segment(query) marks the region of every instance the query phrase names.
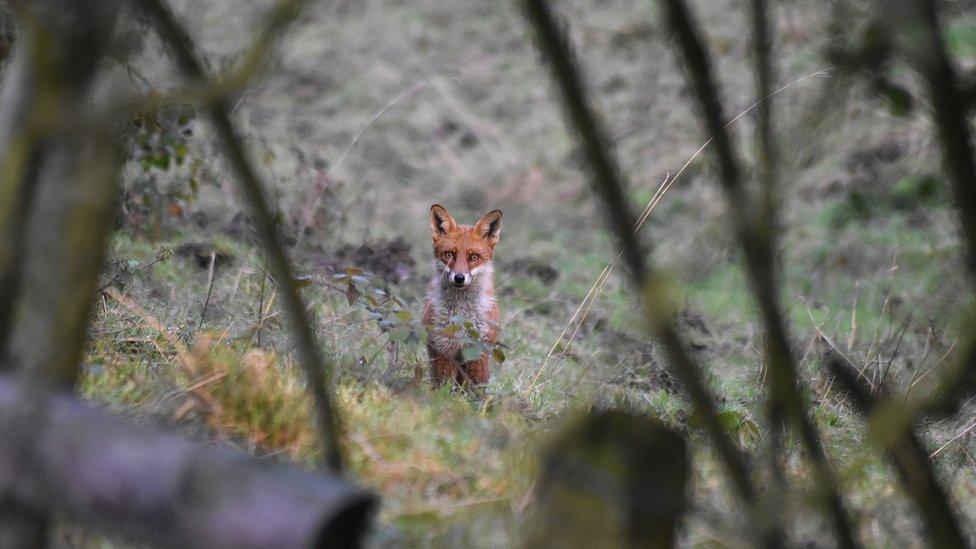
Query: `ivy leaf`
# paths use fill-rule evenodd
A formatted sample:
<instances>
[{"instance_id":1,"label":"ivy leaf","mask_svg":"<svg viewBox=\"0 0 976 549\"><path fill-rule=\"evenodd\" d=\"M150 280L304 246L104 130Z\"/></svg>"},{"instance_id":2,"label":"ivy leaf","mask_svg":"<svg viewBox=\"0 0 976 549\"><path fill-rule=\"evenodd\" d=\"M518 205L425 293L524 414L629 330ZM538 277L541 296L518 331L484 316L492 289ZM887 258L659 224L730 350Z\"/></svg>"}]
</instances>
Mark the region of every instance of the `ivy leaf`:
<instances>
[{"instance_id":1,"label":"ivy leaf","mask_svg":"<svg viewBox=\"0 0 976 549\"><path fill-rule=\"evenodd\" d=\"M735 434L738 432L740 425L745 418L745 415L741 412L733 410L727 410L717 413L716 417L725 429L729 432Z\"/></svg>"},{"instance_id":2,"label":"ivy leaf","mask_svg":"<svg viewBox=\"0 0 976 549\"><path fill-rule=\"evenodd\" d=\"M479 347L475 346L470 346L462 349L461 352L462 359L466 362L477 360L481 355L481 351Z\"/></svg>"},{"instance_id":3,"label":"ivy leaf","mask_svg":"<svg viewBox=\"0 0 976 549\"><path fill-rule=\"evenodd\" d=\"M504 362L506 359L504 352L501 348L496 347L492 350L492 354L494 358L499 364Z\"/></svg>"}]
</instances>

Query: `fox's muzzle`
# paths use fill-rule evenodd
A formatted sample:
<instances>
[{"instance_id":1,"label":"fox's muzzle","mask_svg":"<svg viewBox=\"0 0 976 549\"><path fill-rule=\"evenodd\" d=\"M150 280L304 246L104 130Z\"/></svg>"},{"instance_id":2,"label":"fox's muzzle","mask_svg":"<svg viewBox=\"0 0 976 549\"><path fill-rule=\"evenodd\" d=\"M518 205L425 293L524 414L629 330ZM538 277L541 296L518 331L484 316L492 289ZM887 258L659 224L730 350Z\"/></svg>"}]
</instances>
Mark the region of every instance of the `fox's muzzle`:
<instances>
[{"instance_id":1,"label":"fox's muzzle","mask_svg":"<svg viewBox=\"0 0 976 549\"><path fill-rule=\"evenodd\" d=\"M449 280L453 286L459 288L467 286L471 283L472 277L470 273L463 273L451 271L448 275Z\"/></svg>"}]
</instances>

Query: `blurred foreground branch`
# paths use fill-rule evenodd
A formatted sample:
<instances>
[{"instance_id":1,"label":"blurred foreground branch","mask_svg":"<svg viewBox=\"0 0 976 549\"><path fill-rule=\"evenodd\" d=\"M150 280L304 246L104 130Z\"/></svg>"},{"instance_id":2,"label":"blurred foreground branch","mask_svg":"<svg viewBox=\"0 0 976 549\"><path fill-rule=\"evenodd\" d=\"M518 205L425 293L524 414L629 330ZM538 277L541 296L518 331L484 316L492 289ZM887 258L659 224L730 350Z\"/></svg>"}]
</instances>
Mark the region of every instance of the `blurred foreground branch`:
<instances>
[{"instance_id":1,"label":"blurred foreground branch","mask_svg":"<svg viewBox=\"0 0 976 549\"><path fill-rule=\"evenodd\" d=\"M17 7L23 29L0 98L0 159L0 267L0 353L8 357L0 369L21 368L33 374L52 374L63 387L74 382L94 293L76 293L79 287L93 287L100 272L104 248L112 220L111 211L117 196L119 159L106 125L81 128L76 122L91 117L87 96L92 77L114 27L116 2L81 1L68 9L59 2L39 1ZM85 184L66 185L76 174L82 174Z\"/></svg>"},{"instance_id":2,"label":"blurred foreground branch","mask_svg":"<svg viewBox=\"0 0 976 549\"><path fill-rule=\"evenodd\" d=\"M702 373L676 331L674 320L676 309L669 283L654 271L645 258L633 229L635 219L625 195L625 185L597 119L589 104L579 69L575 66L575 57L548 4L543 0L524 0L524 11L537 36L539 48L552 70L554 80L561 94L567 118L579 135L583 152L590 168L592 188L602 199L609 226L620 243L633 285L640 293L648 327L666 351L671 369L687 391L695 411L702 420L706 431L731 480L735 492L751 509L755 509L757 497L744 456L732 441L717 416L717 406L705 383ZM778 534L764 530L767 546L779 546Z\"/></svg>"},{"instance_id":3,"label":"blurred foreground branch","mask_svg":"<svg viewBox=\"0 0 976 549\"><path fill-rule=\"evenodd\" d=\"M567 425L552 441L545 450L526 547L674 547L681 519L687 507L687 487L691 469L689 453L683 436L654 418L617 411L603 411L584 416Z\"/></svg>"},{"instance_id":4,"label":"blurred foreground branch","mask_svg":"<svg viewBox=\"0 0 976 549\"><path fill-rule=\"evenodd\" d=\"M37 397L47 388L72 388L78 374L89 318L112 221L112 209L118 193L120 159L106 123L92 123L88 93L115 23L117 2L80 0L69 5L52 0L14 4L20 27L12 65L6 68L0 107L0 265L0 372L13 372L30 395L16 418L0 415L0 421L12 428L2 438L4 451L10 455L7 477L15 478L32 439L35 426L45 422ZM17 499L6 479L0 478L0 543L31 547L45 543L48 511Z\"/></svg>"},{"instance_id":5,"label":"blurred foreground branch","mask_svg":"<svg viewBox=\"0 0 976 549\"><path fill-rule=\"evenodd\" d=\"M343 480L193 442L180 436L134 425L66 395L48 394L40 401L26 402L37 397L7 377L0 377L0 440L8 441L20 434L25 409L40 409L45 420L31 425L32 437L23 445L0 444L0 487L24 504L51 511L70 521L84 524L106 533L168 547L335 547L354 546L363 534L374 503L373 497Z\"/></svg>"},{"instance_id":6,"label":"blurred foreground branch","mask_svg":"<svg viewBox=\"0 0 976 549\"><path fill-rule=\"evenodd\" d=\"M122 112L127 114L134 109L150 112L169 106L191 103L208 104L233 97L255 80L266 67L275 50L274 43L288 26L299 16L308 0L278 0L262 18L260 25L251 41L235 65L224 71L215 73L206 79L196 81L181 87L173 87L163 91L146 94L135 99L135 105L127 103L122 105Z\"/></svg>"},{"instance_id":7,"label":"blurred foreground branch","mask_svg":"<svg viewBox=\"0 0 976 549\"><path fill-rule=\"evenodd\" d=\"M972 275L976 276L976 161L973 156L971 131L958 76L947 51L939 21L937 3L930 0L895 0L884 3L883 9L899 52L923 77L931 100L933 117L941 146L944 167L952 184L963 234L967 247L967 261Z\"/></svg>"},{"instance_id":8,"label":"blurred foreground branch","mask_svg":"<svg viewBox=\"0 0 976 549\"><path fill-rule=\"evenodd\" d=\"M7 72L0 109L0 158L0 305L0 467L0 545L43 546L48 516L53 515L103 531L162 546L293 547L356 545L374 504L371 496L336 477L321 476L214 448L123 421L66 395L77 379L98 278L104 259L118 195L120 159L115 122L92 101L91 84L100 76L97 69L111 38L118 4L107 0L41 1L17 4L20 27L15 63ZM228 141L236 145L234 162L247 165L242 146L227 124ZM308 379L314 390L324 391L321 369L313 369ZM300 314L297 321L305 330L299 347L313 345L310 331ZM294 292L288 276L281 276L283 293ZM251 186L260 201L260 189L251 168ZM273 243L277 234L264 230L264 236ZM277 261L288 268L279 246ZM266 205L259 213L270 219Z\"/></svg>"},{"instance_id":9,"label":"blurred foreground branch","mask_svg":"<svg viewBox=\"0 0 976 549\"><path fill-rule=\"evenodd\" d=\"M972 277L976 277L976 160L973 155L972 134L959 78L945 45L936 3L925 0L896 0L885 5L884 12L898 50L902 57L923 76L931 101L933 117L941 148L943 165L951 182L966 248L966 257ZM965 402L976 393L976 337L970 336L959 354L959 358L942 374L930 396L914 404L918 417L943 418L958 412ZM971 335L976 314L976 309L970 313L967 326ZM913 414L905 420L911 423L917 416Z\"/></svg>"},{"instance_id":10,"label":"blurred foreground branch","mask_svg":"<svg viewBox=\"0 0 976 549\"><path fill-rule=\"evenodd\" d=\"M223 145L230 164L236 173L239 188L249 208L267 257L269 271L278 283L281 292L283 305L290 322L300 364L307 378L307 384L313 398L316 419L324 448L325 462L332 472L339 472L344 468L340 444L341 424L332 394L332 365L326 362L313 333L306 309L293 283L292 269L282 244L282 237L264 193L257 169L245 150L244 141L230 120L230 106L225 97L217 97L206 105L207 112ZM137 6L154 20L159 35L174 55L179 68L193 81L203 83L207 77L202 64L196 56L194 42L169 9L161 0L136 0ZM291 20L286 17L281 22Z\"/></svg>"},{"instance_id":11,"label":"blurred foreground branch","mask_svg":"<svg viewBox=\"0 0 976 549\"><path fill-rule=\"evenodd\" d=\"M935 475L928 458L928 453L910 425L899 420L899 413L888 416L874 413L887 408L880 405L884 399L872 393L871 388L864 385L859 371L844 358L834 351L828 351L824 361L825 366L838 382L842 390L847 393L860 413L869 418L871 423L869 431L889 456L905 489L907 496L913 500L921 515L932 547L959 548L968 546L948 497Z\"/></svg>"},{"instance_id":12,"label":"blurred foreground branch","mask_svg":"<svg viewBox=\"0 0 976 549\"><path fill-rule=\"evenodd\" d=\"M761 136L765 198L759 209L761 217L752 216L753 201L743 185L741 164L735 154L731 134L727 131L716 79L699 30L683 0L662 0L668 26L683 55L709 137L713 138L713 146L720 170L720 181L726 196L739 245L743 252L746 274L762 318L769 375L767 379L771 429L778 429L784 416L796 430L811 461L816 478L817 489L823 493L826 510L832 521L841 545L847 547L857 546L849 517L838 492L836 481L816 428L806 409L800 387L796 362L779 303L779 288L775 268L774 215L772 198L774 171L774 157L771 150L772 134L769 104L762 107ZM769 68L765 5L760 2L753 5L758 47L758 74L761 87L768 88Z\"/></svg>"}]
</instances>

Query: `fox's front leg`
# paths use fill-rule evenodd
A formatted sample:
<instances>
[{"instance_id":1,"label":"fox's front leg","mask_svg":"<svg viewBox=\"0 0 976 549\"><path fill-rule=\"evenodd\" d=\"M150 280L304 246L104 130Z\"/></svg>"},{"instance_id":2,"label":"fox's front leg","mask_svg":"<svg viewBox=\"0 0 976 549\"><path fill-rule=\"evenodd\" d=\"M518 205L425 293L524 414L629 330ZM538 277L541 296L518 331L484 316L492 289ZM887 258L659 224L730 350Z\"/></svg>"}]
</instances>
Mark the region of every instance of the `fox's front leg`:
<instances>
[{"instance_id":1,"label":"fox's front leg","mask_svg":"<svg viewBox=\"0 0 976 549\"><path fill-rule=\"evenodd\" d=\"M460 369L456 361L434 349L432 346L428 345L428 352L431 369L431 375L433 383L438 387L449 381L454 381Z\"/></svg>"},{"instance_id":2,"label":"fox's front leg","mask_svg":"<svg viewBox=\"0 0 976 549\"><path fill-rule=\"evenodd\" d=\"M464 373L458 377L462 378L458 381L469 382L476 386L482 386L487 384L490 376L489 365L490 355L484 352L478 359L462 364L461 368Z\"/></svg>"}]
</instances>

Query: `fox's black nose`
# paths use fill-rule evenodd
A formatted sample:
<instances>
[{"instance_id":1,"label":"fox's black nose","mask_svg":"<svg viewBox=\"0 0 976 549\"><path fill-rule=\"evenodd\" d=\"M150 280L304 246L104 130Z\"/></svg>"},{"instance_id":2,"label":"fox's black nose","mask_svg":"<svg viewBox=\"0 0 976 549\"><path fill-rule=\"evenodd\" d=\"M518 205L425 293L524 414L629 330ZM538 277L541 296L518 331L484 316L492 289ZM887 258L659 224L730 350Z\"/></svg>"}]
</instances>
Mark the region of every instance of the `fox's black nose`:
<instances>
[{"instance_id":1,"label":"fox's black nose","mask_svg":"<svg viewBox=\"0 0 976 549\"><path fill-rule=\"evenodd\" d=\"M459 286L464 284L465 280L465 276L462 274L457 273L453 275L453 282L454 284Z\"/></svg>"}]
</instances>

